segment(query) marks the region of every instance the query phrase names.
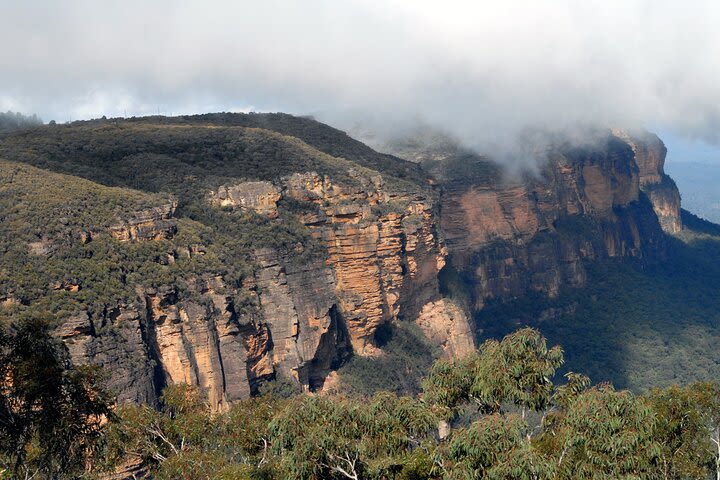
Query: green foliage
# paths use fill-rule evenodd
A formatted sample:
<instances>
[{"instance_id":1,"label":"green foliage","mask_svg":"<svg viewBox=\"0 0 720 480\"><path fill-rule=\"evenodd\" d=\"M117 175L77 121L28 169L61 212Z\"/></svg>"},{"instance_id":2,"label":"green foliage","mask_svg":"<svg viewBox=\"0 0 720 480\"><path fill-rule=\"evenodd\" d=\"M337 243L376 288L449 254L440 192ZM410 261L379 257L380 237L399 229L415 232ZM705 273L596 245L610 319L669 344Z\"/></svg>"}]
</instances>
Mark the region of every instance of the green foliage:
<instances>
[{"instance_id":1,"label":"green foliage","mask_svg":"<svg viewBox=\"0 0 720 480\"><path fill-rule=\"evenodd\" d=\"M301 117L280 113L263 114L259 113L242 114L232 113L213 113L209 114L175 117L156 117L152 120L162 124L189 125L205 124L220 126L252 127L273 131L283 135L295 137L316 149L335 157L350 159L365 167L389 174L392 183L401 183L392 178L402 179L403 183L408 181L418 184L424 184L428 181L426 176L417 164L377 152L366 145L350 137L346 133L323 124L309 117ZM146 119L132 119L130 120L142 123Z\"/></svg>"},{"instance_id":2,"label":"green foliage","mask_svg":"<svg viewBox=\"0 0 720 480\"><path fill-rule=\"evenodd\" d=\"M148 465L163 462L173 455L177 455L203 441L203 431L207 428L210 432L215 426L211 421L208 408L203 405L199 392L188 386L180 385L169 387L164 391L162 408L158 411L146 405L122 405L117 410L117 421L111 424L107 432L108 441L104 456L110 464L128 454L139 457Z\"/></svg>"},{"instance_id":3,"label":"green foliage","mask_svg":"<svg viewBox=\"0 0 720 480\"><path fill-rule=\"evenodd\" d=\"M448 449L447 479L546 479L553 478L553 465L533 447L524 434L527 430L527 424L519 415L507 415L493 414L481 418L469 427L459 429L453 433Z\"/></svg>"},{"instance_id":4,"label":"green foliage","mask_svg":"<svg viewBox=\"0 0 720 480\"><path fill-rule=\"evenodd\" d=\"M0 315L15 318L51 313L54 318L63 318L83 310L96 313L122 302L130 302L136 295L135 286L156 287L163 285L176 285L182 290L185 286L185 280L206 273L226 274L231 280L249 273L247 250L233 249L222 234L214 235L213 228L188 219L177 219L177 232L172 239L149 242L120 242L109 235L108 228L138 212L171 201L167 196L141 193L125 189L106 187L73 177L48 173L25 165L0 160L0 177L8 181L0 182L0 215L4 220L0 225L0 296L13 298L19 304L13 309L4 309ZM192 245L205 244L205 255L188 256L178 253ZM76 291L69 291L63 286L76 284Z\"/></svg>"},{"instance_id":5,"label":"green foliage","mask_svg":"<svg viewBox=\"0 0 720 480\"><path fill-rule=\"evenodd\" d=\"M73 367L62 344L49 333L47 323L39 320L29 320L0 328L0 472L9 471L17 478L28 478L38 475L44 478L71 478L83 472L87 457L97 451L101 438L102 419L111 416L111 397L102 387L102 378L99 370L92 367Z\"/></svg>"},{"instance_id":6,"label":"green foliage","mask_svg":"<svg viewBox=\"0 0 720 480\"><path fill-rule=\"evenodd\" d=\"M588 284L581 289L565 288L556 299L549 299L539 294L505 304L491 304L477 314L476 320L485 338L498 338L524 325L539 329L551 342L563 345L566 363L560 374L572 370L589 376L593 382L610 382L618 388L629 388L636 392L645 392L652 388L720 378L720 351L715 347L720 340L720 296L716 293L720 281L720 237L685 230L679 238L668 237L669 251L666 259L656 265L638 269L614 259L588 264Z\"/></svg>"},{"instance_id":7,"label":"green foliage","mask_svg":"<svg viewBox=\"0 0 720 480\"><path fill-rule=\"evenodd\" d=\"M288 399L293 397L301 392L301 388L296 381L286 377L276 375L276 377L272 380L260 383L258 389L260 396L267 396L279 399Z\"/></svg>"},{"instance_id":8,"label":"green foliage","mask_svg":"<svg viewBox=\"0 0 720 480\"><path fill-rule=\"evenodd\" d=\"M589 378L584 375L571 372L564 375L567 380L565 384L558 386L555 390L553 397L553 403L562 408L568 408L577 398L581 394L589 387L591 383Z\"/></svg>"},{"instance_id":9,"label":"green foliage","mask_svg":"<svg viewBox=\"0 0 720 480\"><path fill-rule=\"evenodd\" d=\"M118 408L116 420L106 428L106 446L102 456L106 461L103 468L110 469L128 455L141 458L145 465L150 466L157 478L190 478L205 479L217 474L219 478L272 478L273 467L268 450L268 423L284 406L286 401L270 396L266 396L237 403L228 411L221 414L212 411L203 393L196 388L181 384L168 387L163 393L160 410L156 410L147 406L125 405Z\"/></svg>"},{"instance_id":10,"label":"green foliage","mask_svg":"<svg viewBox=\"0 0 720 480\"><path fill-rule=\"evenodd\" d=\"M523 409L538 411L544 409L551 398L553 390L552 378L556 369L563 364L562 350L558 347L547 349L546 340L536 330L525 328L505 337L501 342L489 340L484 343L477 352L461 359L449 362L441 361L435 364L424 384L426 399L444 412L447 418L451 418L465 402L475 402L482 411L495 412L499 411L503 403L508 402Z\"/></svg>"},{"instance_id":11,"label":"green foliage","mask_svg":"<svg viewBox=\"0 0 720 480\"><path fill-rule=\"evenodd\" d=\"M338 370L343 391L349 395L358 396L372 395L380 391L391 391L398 394L415 394L421 392L421 379L428 371L439 354L429 342L419 327L408 322L398 322L381 328L377 334L378 343L381 347L383 352L382 356L372 357L354 356Z\"/></svg>"},{"instance_id":12,"label":"green foliage","mask_svg":"<svg viewBox=\"0 0 720 480\"><path fill-rule=\"evenodd\" d=\"M436 424L434 416L421 404L408 397L400 397L382 392L362 402L356 402L339 398L302 396L290 403L270 424L269 429L274 453L281 455L281 466L288 478L329 478L338 474L353 478L382 478L402 471L406 458L413 448L417 448L433 431Z\"/></svg>"},{"instance_id":13,"label":"green foliage","mask_svg":"<svg viewBox=\"0 0 720 480\"><path fill-rule=\"evenodd\" d=\"M685 387L672 386L665 390L653 389L649 394L648 399L657 416L655 436L661 447L661 459L660 466L665 478L707 478L715 469L716 445L712 442L713 434L713 423L717 426L717 418L712 418L712 411L718 412L718 403L720 396L719 385L703 382L689 385Z\"/></svg>"},{"instance_id":14,"label":"green foliage","mask_svg":"<svg viewBox=\"0 0 720 480\"><path fill-rule=\"evenodd\" d=\"M563 413L560 420L554 419L551 427L542 435L550 436L553 444L559 446L552 453L556 458L558 478L657 478L661 447L654 437L656 420L653 410L641 399L626 391L617 393L611 386L599 386L582 393L568 407Z\"/></svg>"}]
</instances>

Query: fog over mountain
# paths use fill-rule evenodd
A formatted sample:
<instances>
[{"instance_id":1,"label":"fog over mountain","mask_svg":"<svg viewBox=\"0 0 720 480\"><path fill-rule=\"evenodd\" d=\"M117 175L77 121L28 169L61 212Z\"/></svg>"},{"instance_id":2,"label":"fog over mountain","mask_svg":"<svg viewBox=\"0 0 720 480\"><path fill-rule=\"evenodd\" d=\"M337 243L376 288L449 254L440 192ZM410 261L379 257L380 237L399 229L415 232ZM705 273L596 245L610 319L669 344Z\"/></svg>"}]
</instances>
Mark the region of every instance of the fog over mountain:
<instances>
[{"instance_id":1,"label":"fog over mountain","mask_svg":"<svg viewBox=\"0 0 720 480\"><path fill-rule=\"evenodd\" d=\"M36 113L44 119L61 121L106 116L191 113L205 111L280 111L311 115L349 130L359 122L389 135L419 123L442 127L472 147L485 151L506 143L527 126L563 128L587 123L657 129L688 143L698 139L713 144L720 143L720 34L720 3L694 0L691 5L665 1L572 1L538 2L516 0L501 2L351 1L178 2L0 1L0 41L6 46L0 52L0 109Z\"/></svg>"}]
</instances>

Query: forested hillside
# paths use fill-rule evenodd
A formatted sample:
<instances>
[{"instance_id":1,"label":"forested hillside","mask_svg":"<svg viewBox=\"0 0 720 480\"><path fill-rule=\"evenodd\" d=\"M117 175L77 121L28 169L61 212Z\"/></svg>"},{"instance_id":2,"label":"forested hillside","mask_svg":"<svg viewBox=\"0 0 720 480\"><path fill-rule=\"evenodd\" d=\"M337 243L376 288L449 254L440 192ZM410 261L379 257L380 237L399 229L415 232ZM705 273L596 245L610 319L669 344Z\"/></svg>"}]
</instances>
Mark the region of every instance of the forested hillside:
<instances>
[{"instance_id":1,"label":"forested hillside","mask_svg":"<svg viewBox=\"0 0 720 480\"><path fill-rule=\"evenodd\" d=\"M716 347L720 334L720 227L683 212L683 222L686 228L681 234L670 239L667 259L657 265L641 268L614 261L596 262L590 269L588 285L585 289L566 289L554 300L536 296L507 304L490 306L477 316L481 338L501 336L523 325L532 325L541 330L553 342L561 343L565 348L567 368L589 375L594 382L610 381L617 387L643 392L655 387L665 387L676 383L683 384L696 380L713 380L720 377L720 354Z\"/></svg>"}]
</instances>

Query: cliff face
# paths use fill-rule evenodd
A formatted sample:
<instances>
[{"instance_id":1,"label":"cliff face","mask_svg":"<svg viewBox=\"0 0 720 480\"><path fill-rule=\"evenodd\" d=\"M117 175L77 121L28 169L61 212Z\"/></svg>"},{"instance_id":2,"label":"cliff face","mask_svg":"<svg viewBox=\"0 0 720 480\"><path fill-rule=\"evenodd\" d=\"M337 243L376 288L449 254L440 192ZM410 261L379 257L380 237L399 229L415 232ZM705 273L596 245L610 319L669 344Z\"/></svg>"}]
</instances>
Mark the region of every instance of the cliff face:
<instances>
[{"instance_id":1,"label":"cliff face","mask_svg":"<svg viewBox=\"0 0 720 480\"><path fill-rule=\"evenodd\" d=\"M154 402L166 384L187 383L204 388L214 408L224 408L228 403L251 395L260 380L282 375L314 390L322 387L326 376L351 355L381 355L374 343L374 334L382 324L401 318L419 323L446 355L464 354L474 348L472 331L463 312L440 299L437 279L447 253L436 233L435 206L431 198L415 194L395 194L384 189L382 177L349 172L359 183L354 186L333 183L329 177L310 172L290 175L276 184L268 182L244 182L223 186L208 193L207 204L229 209L252 211L272 219L278 216L278 202L293 202L297 217L323 247L327 256L303 262L271 248L256 248L254 274L235 286L229 286L221 276L209 275L184 279L182 296L177 285L137 289L137 303L118 306L95 319L86 312L69 319L58 329L76 363L102 363L111 373L110 385L122 401ZM158 207L133 216L108 230L112 238L138 244L165 238L174 224L167 209ZM167 258L206 255L202 244L171 252Z\"/></svg>"},{"instance_id":2,"label":"cliff face","mask_svg":"<svg viewBox=\"0 0 720 480\"><path fill-rule=\"evenodd\" d=\"M444 265L445 251L435 234L434 206L431 200L420 196L391 194L384 189L382 177L361 178L357 188L341 187L314 173L293 175L286 180L286 195L293 200L317 205L317 211L301 214L301 220L322 243L328 251L328 264L333 270L339 311L346 323L353 350L359 354L374 354L373 336L380 325L401 315L408 320L415 319L425 303L439 298L437 274Z\"/></svg>"},{"instance_id":3,"label":"cliff face","mask_svg":"<svg viewBox=\"0 0 720 480\"><path fill-rule=\"evenodd\" d=\"M647 132L634 135L630 135L622 131L614 130L613 134L627 142L631 147L635 155L635 160L639 168L641 190L647 194L660 221L662 228L669 233L677 233L682 230L682 223L680 213L680 195L675 183L664 171L664 166L667 150L662 141L655 135Z\"/></svg>"},{"instance_id":4,"label":"cliff face","mask_svg":"<svg viewBox=\"0 0 720 480\"><path fill-rule=\"evenodd\" d=\"M119 402L129 401L155 404L164 386L174 383L186 383L200 386L207 392L209 402L216 408L223 408L231 401L249 397L254 381L274 374L270 354L270 334L266 324L260 322L255 291L249 289L242 292L252 300L242 309L236 307L234 300L240 293L225 286L221 278L210 277L194 280L193 300L180 300L176 286L168 286L156 289L138 289L137 301L132 304L121 304L94 316L84 312L68 319L58 328L57 333L67 345L74 362L79 364L92 363L103 365L109 373L109 388L116 393Z\"/></svg>"},{"instance_id":5,"label":"cliff face","mask_svg":"<svg viewBox=\"0 0 720 480\"><path fill-rule=\"evenodd\" d=\"M106 367L119 401L155 403L165 385L182 382L203 387L215 409L252 394L266 378L286 377L313 391L323 388L327 376L351 355L383 356L374 339L381 326L394 321L414 321L445 357L461 356L474 348L475 335L469 317L491 300L507 300L535 291L554 297L563 285L581 286L586 283L585 260L623 256L638 262L652 262L664 257L663 228L673 233L680 228L678 191L663 171L665 148L656 136L608 132L591 145L554 147L537 173L515 181L504 180L497 166L456 149L451 164L439 149L431 151L425 173L416 165L381 155L335 131L318 134L317 125L285 115L274 133L257 128L258 118L230 117L230 122L250 122L250 126L144 125L72 126L47 133L51 140L26 135L0 142L0 152L58 171L81 171L86 180L0 160L0 201L1 230L8 254L0 258L0 318L22 310L58 311L58 331L76 363L98 363ZM467 291L455 298L443 298L439 277L461 286ZM15 264L31 264L41 278L29 279L16 275ZM103 182L132 188L109 188Z\"/></svg>"},{"instance_id":6,"label":"cliff face","mask_svg":"<svg viewBox=\"0 0 720 480\"><path fill-rule=\"evenodd\" d=\"M636 144L632 145L620 138L610 135L597 144L580 147L565 147L552 150L538 175L519 183L502 185L495 182L472 182L456 179L446 185L443 193L441 223L454 266L470 289L474 310L482 308L486 301L493 299L505 300L520 296L529 291L539 291L551 296L557 295L562 285L582 286L586 281L585 260L609 257L631 257L643 262L653 261L664 255L664 239L651 203L641 191L642 175L648 176L653 168L648 161L641 171L637 162Z\"/></svg>"},{"instance_id":7,"label":"cliff face","mask_svg":"<svg viewBox=\"0 0 720 480\"><path fill-rule=\"evenodd\" d=\"M181 298L175 285L139 291L137 305L121 305L98 320L84 314L72 318L59 330L78 362L100 362L111 366L113 384L122 400L153 401L165 384L182 382L202 386L217 409L251 394L260 380L278 375L293 379L311 389L321 389L327 375L351 355L381 355L373 340L380 325L400 318L415 321L447 357L462 355L474 348L474 335L464 309L439 295L438 278L449 250L453 267L470 287L471 311L481 309L489 299L508 300L534 290L555 296L563 285L581 286L586 282L585 260L621 256L649 262L663 256L664 242L657 218L670 230L677 227L675 209L676 190L663 186L664 147L655 136L639 140L617 132L596 145L553 150L539 175L513 183L454 177L441 185L441 205L428 196L398 192L385 188L383 177L368 171L348 171L353 183L338 183L326 175L309 172L292 174L276 182L250 181L222 185L207 194L207 204L228 210L249 211L271 219L278 217L278 205L287 204L326 252L325 258L302 263L271 248L255 249L255 272L240 285L229 287L220 276L206 276L190 281L193 299ZM110 228L111 235L121 241L146 242L170 237L175 233L174 204L140 212ZM99 324L121 326L122 342L95 327ZM203 255L203 247L196 245L174 255Z\"/></svg>"}]
</instances>

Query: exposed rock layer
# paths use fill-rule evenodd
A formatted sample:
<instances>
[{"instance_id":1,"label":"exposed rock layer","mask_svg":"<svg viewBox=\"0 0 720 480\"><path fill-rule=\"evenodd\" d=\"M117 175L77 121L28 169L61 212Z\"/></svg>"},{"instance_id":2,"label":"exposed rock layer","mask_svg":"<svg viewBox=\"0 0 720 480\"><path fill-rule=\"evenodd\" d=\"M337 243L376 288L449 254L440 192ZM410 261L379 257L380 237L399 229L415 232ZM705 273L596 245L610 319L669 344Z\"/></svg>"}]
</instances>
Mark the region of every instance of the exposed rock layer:
<instances>
[{"instance_id":1,"label":"exposed rock layer","mask_svg":"<svg viewBox=\"0 0 720 480\"><path fill-rule=\"evenodd\" d=\"M175 211L177 205L174 201L166 204L136 212L133 217L126 219L110 228L110 232L112 236L121 241L135 241L154 240L172 237L176 231L176 226L175 221L171 218Z\"/></svg>"},{"instance_id":2,"label":"exposed rock layer","mask_svg":"<svg viewBox=\"0 0 720 480\"><path fill-rule=\"evenodd\" d=\"M647 132L631 136L621 131L613 131L614 134L628 143L635 154L635 160L639 167L640 181L640 187L649 197L663 229L670 233L677 233L682 230L682 223L680 213L680 195L675 183L664 171L664 166L667 150L663 142L655 135Z\"/></svg>"},{"instance_id":3,"label":"exposed rock layer","mask_svg":"<svg viewBox=\"0 0 720 480\"><path fill-rule=\"evenodd\" d=\"M382 324L402 320L415 321L447 357L462 355L474 348L474 335L465 310L439 294L438 276L449 258L448 275L456 275L469 289L469 311L480 309L490 300L507 300L535 290L553 297L563 285L582 286L586 281L585 260L610 257L629 257L639 262L653 262L664 255L664 239L659 223L670 232L679 230L679 194L662 170L666 150L656 137L637 138L614 132L595 145L554 150L537 176L511 183L476 176L443 178L440 205L431 194L403 193L385 187L382 177L367 171L348 171L354 182L336 183L330 177L311 172L294 174L275 182L243 182L221 186L208 194L208 202L216 207L247 210L276 219L282 206L292 213L324 248L325 256L302 262L267 247L255 250L255 272L232 286L218 275L208 274L156 289L138 289L135 303L112 306L99 316L81 312L67 319L58 330L76 362L102 363L111 371L111 384L120 401L155 402L164 385L181 382L201 386L216 409L253 393L261 380L278 376L290 378L310 389L322 388L326 378L350 355L381 355L373 340ZM111 228L109 233L122 241L156 241L176 234L173 204L141 212ZM203 245L194 245L172 255L203 255Z\"/></svg>"},{"instance_id":4,"label":"exposed rock layer","mask_svg":"<svg viewBox=\"0 0 720 480\"><path fill-rule=\"evenodd\" d=\"M111 371L111 384L120 401L155 402L163 386L174 383L197 385L206 391L211 404L219 409L254 392L260 380L281 375L311 389L321 388L328 374L339 366L351 353L368 356L381 353L374 344L375 331L384 323L404 318L412 321L420 315L426 328L442 327L448 351L459 352L473 347L466 318L456 309L445 308L439 294L437 275L444 264L445 250L435 232L435 206L431 198L415 194L400 195L385 191L382 178L350 171L358 185L337 184L315 173L294 174L276 185L266 182L245 182L221 187L209 195L208 202L222 208L251 209L270 218L278 216L278 201L294 202L301 207L296 216L325 248L327 256L302 262L267 247L255 251L256 267L253 275L237 286L228 285L219 275L184 279L184 286L170 285L155 289L139 289L136 305L119 305L98 319L82 312L66 321L58 331L77 363L102 363ZM162 225L174 225L170 211L159 209L140 213L109 232L122 241L152 241L164 238ZM186 251L173 252L171 256L203 254L203 246L196 245ZM457 326L461 330L456 336L451 330Z\"/></svg>"},{"instance_id":5,"label":"exposed rock layer","mask_svg":"<svg viewBox=\"0 0 720 480\"><path fill-rule=\"evenodd\" d=\"M506 300L518 297L529 291L539 291L551 296L557 295L562 285L581 286L586 282L585 260L610 257L630 257L642 262L652 262L664 256L664 239L656 214L665 211L661 200L645 193L655 185L654 181L662 178L662 160L665 152L657 150L657 145L607 134L598 144L552 150L539 175L518 183L502 185L456 180L445 185L442 201L441 227L444 232L454 268L470 288L474 310L480 309L489 300ZM665 222L668 226L674 225L674 212L668 212ZM677 193L668 187L668 198ZM638 157L644 166L639 168Z\"/></svg>"}]
</instances>

